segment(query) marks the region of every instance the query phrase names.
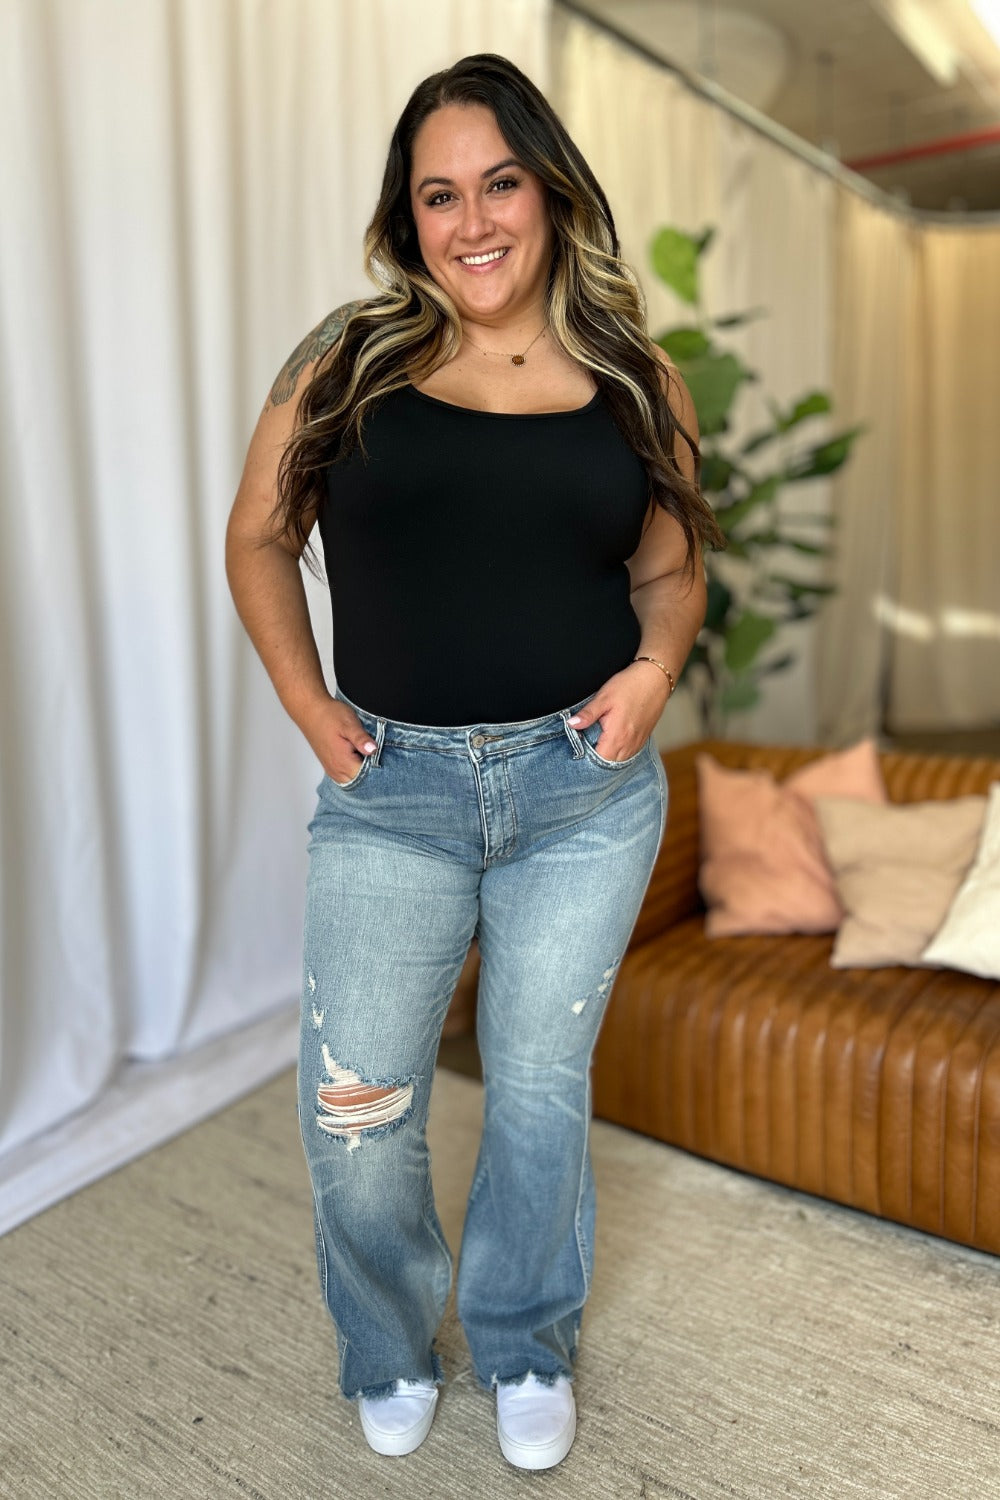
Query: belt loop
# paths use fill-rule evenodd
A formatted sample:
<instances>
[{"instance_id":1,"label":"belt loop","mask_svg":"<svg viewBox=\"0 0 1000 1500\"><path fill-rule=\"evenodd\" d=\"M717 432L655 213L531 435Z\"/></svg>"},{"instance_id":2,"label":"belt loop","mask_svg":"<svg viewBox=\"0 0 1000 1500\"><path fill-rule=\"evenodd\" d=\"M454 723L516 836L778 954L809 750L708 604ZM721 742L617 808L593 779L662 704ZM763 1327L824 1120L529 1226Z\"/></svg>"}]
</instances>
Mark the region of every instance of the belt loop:
<instances>
[{"instance_id":1,"label":"belt loop","mask_svg":"<svg viewBox=\"0 0 1000 1500\"><path fill-rule=\"evenodd\" d=\"M571 726L568 721L574 709L568 708L559 710L564 725L564 729L573 750L573 758L583 758L584 752L582 739L575 727Z\"/></svg>"},{"instance_id":2,"label":"belt loop","mask_svg":"<svg viewBox=\"0 0 1000 1500\"><path fill-rule=\"evenodd\" d=\"M376 750L370 753L369 757L373 762L376 768L381 768L381 754L387 721L380 717L376 717L376 730L374 735L376 746Z\"/></svg>"}]
</instances>

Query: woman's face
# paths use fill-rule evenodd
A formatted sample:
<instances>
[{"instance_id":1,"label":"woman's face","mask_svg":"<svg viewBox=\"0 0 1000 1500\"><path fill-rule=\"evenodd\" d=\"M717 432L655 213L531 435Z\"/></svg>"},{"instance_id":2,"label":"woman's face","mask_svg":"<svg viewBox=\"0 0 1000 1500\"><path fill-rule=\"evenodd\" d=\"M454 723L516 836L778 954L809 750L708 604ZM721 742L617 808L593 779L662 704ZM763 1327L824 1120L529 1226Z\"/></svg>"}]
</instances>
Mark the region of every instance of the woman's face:
<instances>
[{"instance_id":1,"label":"woman's face","mask_svg":"<svg viewBox=\"0 0 1000 1500\"><path fill-rule=\"evenodd\" d=\"M428 116L414 139L410 185L411 205L422 256L430 276L451 296L461 316L473 322L500 326L541 312L554 241L543 181L518 162L500 132L493 112L485 106L448 104ZM467 259L499 251L504 253L477 265Z\"/></svg>"}]
</instances>

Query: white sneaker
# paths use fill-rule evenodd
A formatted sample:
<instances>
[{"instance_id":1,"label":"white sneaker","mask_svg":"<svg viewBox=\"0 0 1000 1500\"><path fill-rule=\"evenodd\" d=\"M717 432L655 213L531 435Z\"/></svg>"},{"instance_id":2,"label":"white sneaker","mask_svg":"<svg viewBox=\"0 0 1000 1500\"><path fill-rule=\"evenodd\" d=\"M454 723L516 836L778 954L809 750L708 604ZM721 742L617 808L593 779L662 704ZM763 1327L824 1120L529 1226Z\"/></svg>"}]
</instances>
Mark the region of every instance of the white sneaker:
<instances>
[{"instance_id":1,"label":"white sneaker","mask_svg":"<svg viewBox=\"0 0 1000 1500\"><path fill-rule=\"evenodd\" d=\"M554 1384L546 1384L530 1373L520 1385L497 1385L497 1433L502 1454L511 1464L524 1469L544 1469L558 1464L571 1449L576 1429L576 1406L571 1384L565 1376L559 1376Z\"/></svg>"},{"instance_id":2,"label":"white sneaker","mask_svg":"<svg viewBox=\"0 0 1000 1500\"><path fill-rule=\"evenodd\" d=\"M359 1398L358 1406L361 1425L368 1444L378 1454L391 1456L401 1456L412 1452L423 1442L431 1427L438 1395L437 1385L425 1380L397 1380L394 1393L384 1398Z\"/></svg>"}]
</instances>

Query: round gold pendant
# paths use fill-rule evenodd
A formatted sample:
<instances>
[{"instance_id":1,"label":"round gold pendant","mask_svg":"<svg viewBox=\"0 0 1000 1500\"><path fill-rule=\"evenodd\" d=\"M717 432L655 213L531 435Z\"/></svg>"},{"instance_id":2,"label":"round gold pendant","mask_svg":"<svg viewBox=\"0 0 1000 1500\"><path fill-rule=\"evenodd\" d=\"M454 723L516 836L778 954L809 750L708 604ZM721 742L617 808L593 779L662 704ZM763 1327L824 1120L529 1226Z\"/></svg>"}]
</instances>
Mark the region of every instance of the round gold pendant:
<instances>
[{"instance_id":1,"label":"round gold pendant","mask_svg":"<svg viewBox=\"0 0 1000 1500\"><path fill-rule=\"evenodd\" d=\"M524 355L520 354L515 354L511 359L512 364L519 366L525 363Z\"/></svg>"}]
</instances>

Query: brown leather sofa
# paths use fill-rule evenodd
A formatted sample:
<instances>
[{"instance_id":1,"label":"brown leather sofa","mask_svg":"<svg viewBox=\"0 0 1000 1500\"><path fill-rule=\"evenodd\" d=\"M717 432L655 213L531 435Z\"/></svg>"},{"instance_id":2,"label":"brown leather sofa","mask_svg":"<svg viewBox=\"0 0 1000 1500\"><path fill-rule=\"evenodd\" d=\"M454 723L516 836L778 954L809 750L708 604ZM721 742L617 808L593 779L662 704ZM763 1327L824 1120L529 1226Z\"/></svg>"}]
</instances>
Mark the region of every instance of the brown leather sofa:
<instances>
[{"instance_id":1,"label":"brown leather sofa","mask_svg":"<svg viewBox=\"0 0 1000 1500\"><path fill-rule=\"evenodd\" d=\"M700 843L694 756L703 749L730 768L768 768L779 780L823 751L707 741L663 754L671 791L666 834L626 956L621 963L594 1062L594 1114L728 1166L1000 1255L1000 984L952 970L918 968L832 969L829 962L833 936L706 938L697 882ZM885 752L880 761L891 801L908 802L985 792L1000 775L1000 761ZM470 1023L479 956L473 944L449 1020L452 1034Z\"/></svg>"},{"instance_id":2,"label":"brown leather sofa","mask_svg":"<svg viewBox=\"0 0 1000 1500\"><path fill-rule=\"evenodd\" d=\"M769 768L779 781L822 751L707 742L664 754L670 789L667 831L626 958L620 968L594 1062L595 1114L741 1170L993 1253L1000 1253L1000 984L953 970L921 968L832 969L829 962L833 936L706 938L698 890L699 830L694 756L703 749L730 768ZM879 757L890 801L909 802L981 793L1000 776L1000 761L886 752Z\"/></svg>"}]
</instances>

